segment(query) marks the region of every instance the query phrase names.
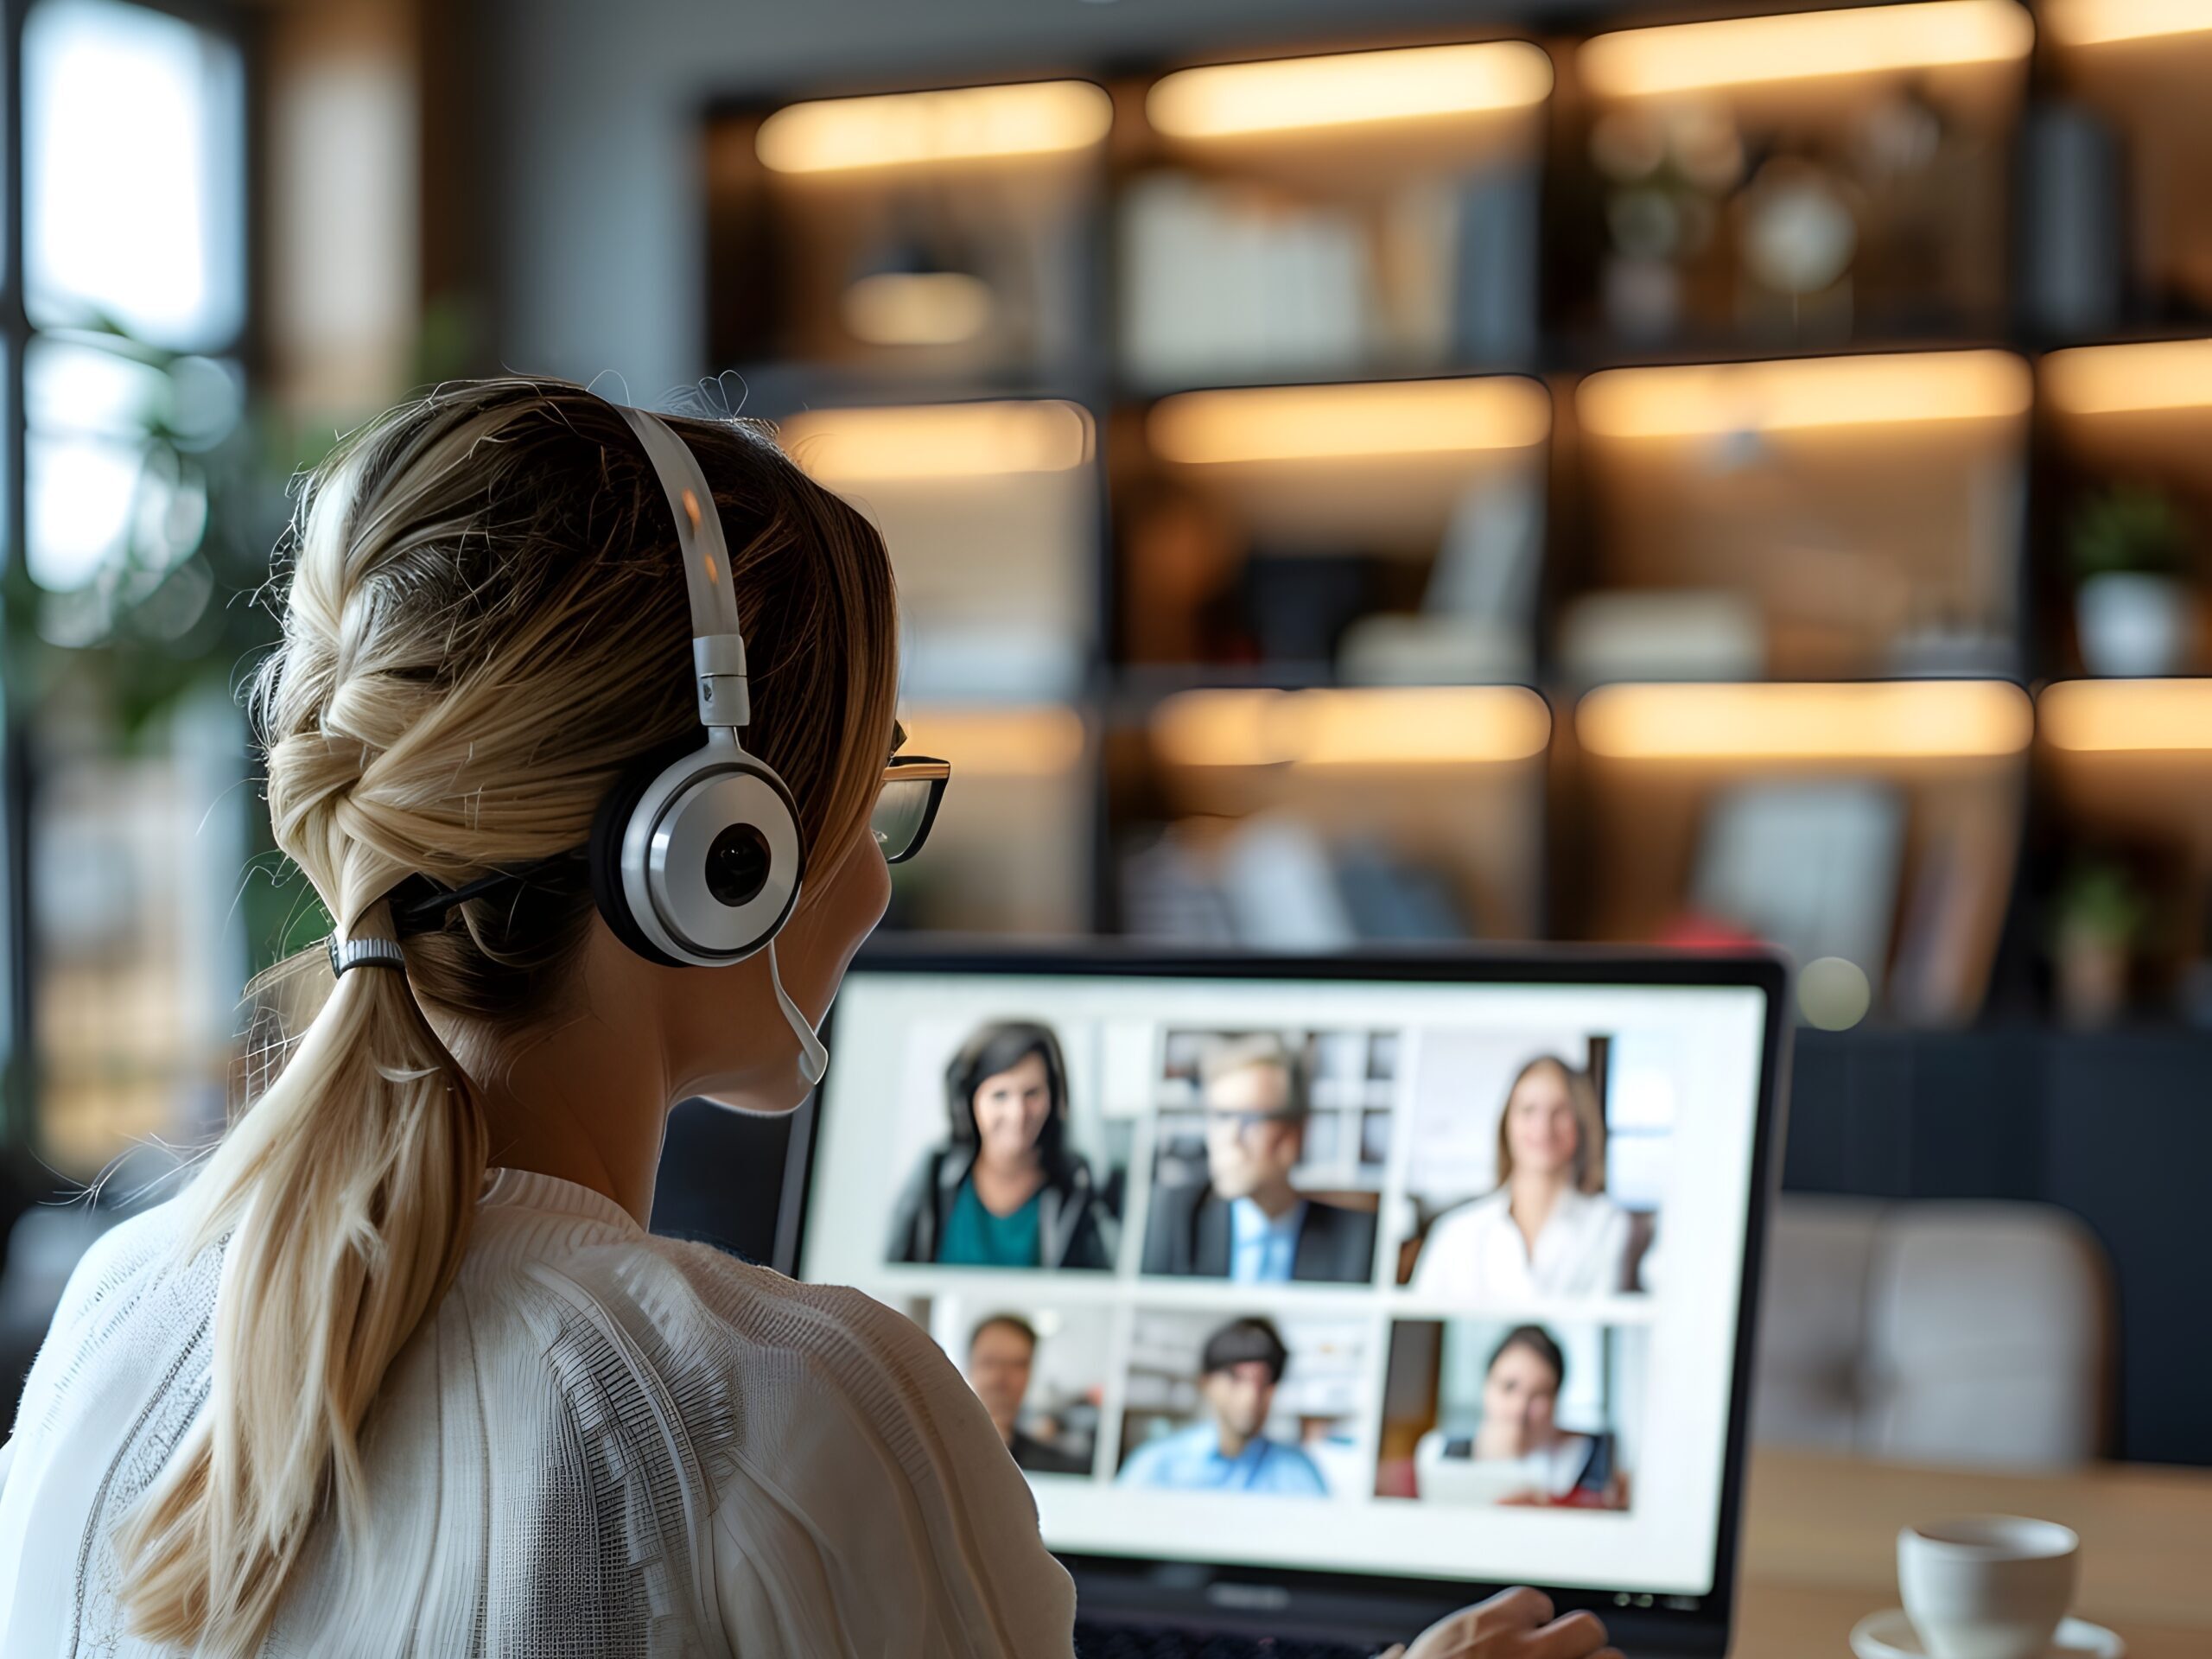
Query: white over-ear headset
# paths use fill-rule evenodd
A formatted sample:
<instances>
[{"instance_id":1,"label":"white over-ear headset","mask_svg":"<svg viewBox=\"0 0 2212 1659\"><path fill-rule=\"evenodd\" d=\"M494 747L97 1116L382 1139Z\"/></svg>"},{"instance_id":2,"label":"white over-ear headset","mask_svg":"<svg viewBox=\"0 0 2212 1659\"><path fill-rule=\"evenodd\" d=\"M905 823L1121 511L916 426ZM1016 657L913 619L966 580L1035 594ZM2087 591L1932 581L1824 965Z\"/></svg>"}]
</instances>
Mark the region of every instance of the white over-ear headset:
<instances>
[{"instance_id":1,"label":"white over-ear headset","mask_svg":"<svg viewBox=\"0 0 2212 1659\"><path fill-rule=\"evenodd\" d=\"M810 1084L819 1082L827 1066L827 1051L782 985L773 944L800 898L805 853L791 791L772 768L745 749L740 734L750 719L746 659L726 541L709 486L691 449L671 427L652 413L613 404L637 435L671 505L690 594L697 710L704 736L672 760L660 750L624 776L601 807L588 853L594 900L612 930L636 953L664 964L730 965L767 949L772 984L802 1047L801 1069Z\"/></svg>"}]
</instances>

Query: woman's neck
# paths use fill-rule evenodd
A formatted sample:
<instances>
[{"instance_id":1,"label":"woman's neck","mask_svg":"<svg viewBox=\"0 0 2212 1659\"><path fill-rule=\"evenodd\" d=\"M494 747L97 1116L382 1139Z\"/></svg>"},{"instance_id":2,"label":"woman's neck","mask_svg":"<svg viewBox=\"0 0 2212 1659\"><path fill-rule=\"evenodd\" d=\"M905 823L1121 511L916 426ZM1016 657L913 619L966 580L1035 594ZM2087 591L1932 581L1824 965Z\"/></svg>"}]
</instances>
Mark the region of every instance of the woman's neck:
<instances>
[{"instance_id":1,"label":"woman's neck","mask_svg":"<svg viewBox=\"0 0 2212 1659\"><path fill-rule=\"evenodd\" d=\"M1568 1187L1570 1171L1546 1173L1516 1172L1510 1183L1510 1211L1533 1252L1535 1239L1554 1211Z\"/></svg>"},{"instance_id":2,"label":"woman's neck","mask_svg":"<svg viewBox=\"0 0 2212 1659\"><path fill-rule=\"evenodd\" d=\"M585 1186L613 1200L644 1226L649 1225L667 1116L669 1084L661 1073L658 1044L614 1039L620 1023L586 1010L543 1033L522 1040L479 1082L487 1130L489 1164L550 1175Z\"/></svg>"},{"instance_id":3,"label":"woman's neck","mask_svg":"<svg viewBox=\"0 0 2212 1659\"><path fill-rule=\"evenodd\" d=\"M995 1160L988 1154L979 1154L971 1173L978 1198L994 1213L1003 1215L1020 1208L1043 1185L1044 1176L1040 1160L1033 1149L1011 1160Z\"/></svg>"}]
</instances>

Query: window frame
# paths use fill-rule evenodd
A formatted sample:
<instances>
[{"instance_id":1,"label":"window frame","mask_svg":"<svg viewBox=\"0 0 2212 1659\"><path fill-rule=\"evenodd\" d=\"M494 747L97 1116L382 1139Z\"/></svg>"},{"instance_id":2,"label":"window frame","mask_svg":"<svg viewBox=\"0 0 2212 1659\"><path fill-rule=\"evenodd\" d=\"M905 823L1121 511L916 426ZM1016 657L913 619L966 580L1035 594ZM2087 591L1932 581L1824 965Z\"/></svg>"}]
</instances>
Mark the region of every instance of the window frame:
<instances>
[{"instance_id":1,"label":"window frame","mask_svg":"<svg viewBox=\"0 0 2212 1659\"><path fill-rule=\"evenodd\" d=\"M35 1011L38 955L31 922L32 819L39 784L28 729L35 711L23 708L5 651L0 649L0 1167L13 1172L16 1193L41 1192L54 1182L40 1160ZM0 0L0 565L12 575L25 558L28 531L26 363L31 344L45 332L31 324L26 301L25 111L22 44L26 22L43 0ZM257 321L264 251L260 203L263 64L250 14L232 0L118 0L219 36L238 54L241 107L238 149L239 326L232 338L208 344L205 354L238 362L250 386L259 379L261 346ZM21 1205L16 1194L0 1194L0 1224L6 1224Z\"/></svg>"}]
</instances>

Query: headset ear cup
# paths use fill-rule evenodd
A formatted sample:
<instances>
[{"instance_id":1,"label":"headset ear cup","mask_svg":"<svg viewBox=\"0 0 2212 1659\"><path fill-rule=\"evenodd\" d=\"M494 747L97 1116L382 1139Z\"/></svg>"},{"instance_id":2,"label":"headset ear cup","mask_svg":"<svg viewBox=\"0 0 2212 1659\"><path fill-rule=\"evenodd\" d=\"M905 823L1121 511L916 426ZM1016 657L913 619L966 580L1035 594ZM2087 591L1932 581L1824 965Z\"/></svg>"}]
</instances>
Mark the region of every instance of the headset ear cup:
<instances>
[{"instance_id":1,"label":"headset ear cup","mask_svg":"<svg viewBox=\"0 0 2212 1659\"><path fill-rule=\"evenodd\" d=\"M626 893L622 868L622 852L630 820L647 789L673 760L696 746L689 735L682 742L661 746L628 767L601 804L594 820L587 854L590 887L599 913L619 939L636 954L661 966L680 966L683 963L652 943L633 918Z\"/></svg>"},{"instance_id":2,"label":"headset ear cup","mask_svg":"<svg viewBox=\"0 0 2212 1659\"><path fill-rule=\"evenodd\" d=\"M791 792L772 769L739 748L723 752L720 745L703 766L689 757L675 763L634 810L621 868L632 916L643 901L652 907L639 925L662 948L687 961L709 965L740 961L762 950L780 933L796 907L804 876L804 850ZM652 836L656 853L649 868L640 867L639 814L654 814ZM761 857L727 865L717 856L726 846L736 850L748 843Z\"/></svg>"},{"instance_id":3,"label":"headset ear cup","mask_svg":"<svg viewBox=\"0 0 2212 1659\"><path fill-rule=\"evenodd\" d=\"M661 965L721 965L743 959L771 943L787 924L799 896L806 861L796 804L788 787L773 770L733 743L712 739L703 746L688 740L664 744L626 770L595 815L586 861L595 905L613 932L634 953ZM773 854L766 868L781 898L741 925L731 899L708 896L712 876L702 879L709 849L724 829L749 824ZM639 861L647 842L664 842L674 865L665 871ZM652 912L641 918L638 907L649 904Z\"/></svg>"}]
</instances>

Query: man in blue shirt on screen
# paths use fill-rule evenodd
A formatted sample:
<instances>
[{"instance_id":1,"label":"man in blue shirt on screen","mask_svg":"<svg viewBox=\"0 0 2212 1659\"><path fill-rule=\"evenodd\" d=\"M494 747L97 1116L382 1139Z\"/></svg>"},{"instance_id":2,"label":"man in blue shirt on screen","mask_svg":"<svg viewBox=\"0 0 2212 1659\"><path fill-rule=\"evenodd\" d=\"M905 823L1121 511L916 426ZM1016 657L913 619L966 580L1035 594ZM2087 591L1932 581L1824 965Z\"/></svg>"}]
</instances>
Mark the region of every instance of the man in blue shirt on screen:
<instances>
[{"instance_id":1,"label":"man in blue shirt on screen","mask_svg":"<svg viewBox=\"0 0 2212 1659\"><path fill-rule=\"evenodd\" d=\"M1312 1103L1306 1064L1277 1034L1260 1033L1218 1039L1200 1060L1207 1180L1161 1186L1154 1194L1141 1264L1145 1274L1224 1278L1238 1283L1367 1282L1375 1276L1376 1213L1335 1205L1303 1195L1292 1179L1303 1157Z\"/></svg>"},{"instance_id":2,"label":"man in blue shirt on screen","mask_svg":"<svg viewBox=\"0 0 2212 1659\"><path fill-rule=\"evenodd\" d=\"M1316 1463L1300 1447L1268 1439L1264 1433L1275 1393L1287 1366L1287 1351L1276 1328L1265 1319L1238 1319L1214 1332L1202 1351L1199 1386L1212 1420L1148 1443L1132 1454L1120 1473L1119 1484L1161 1490L1245 1491L1290 1496L1326 1496L1326 1484Z\"/></svg>"}]
</instances>

